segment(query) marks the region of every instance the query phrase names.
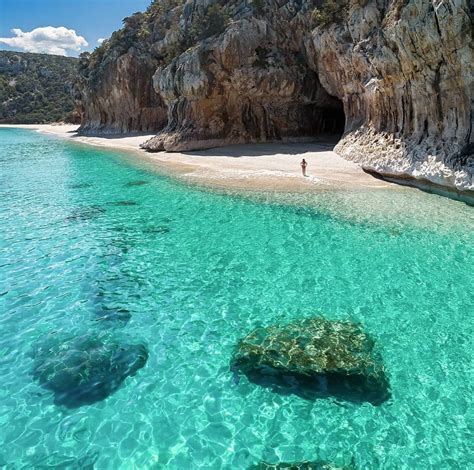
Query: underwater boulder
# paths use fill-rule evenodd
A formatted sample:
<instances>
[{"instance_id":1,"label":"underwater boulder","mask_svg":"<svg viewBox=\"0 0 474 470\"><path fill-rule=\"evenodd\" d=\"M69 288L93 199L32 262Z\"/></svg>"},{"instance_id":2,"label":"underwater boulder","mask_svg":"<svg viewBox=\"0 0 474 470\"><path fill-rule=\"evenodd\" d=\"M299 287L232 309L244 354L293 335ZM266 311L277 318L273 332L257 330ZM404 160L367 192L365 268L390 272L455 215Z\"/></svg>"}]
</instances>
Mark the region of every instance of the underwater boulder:
<instances>
[{"instance_id":1,"label":"underwater boulder","mask_svg":"<svg viewBox=\"0 0 474 470\"><path fill-rule=\"evenodd\" d=\"M116 391L128 376L133 376L138 370L144 366L148 358L148 352L144 345L136 344L123 344L109 337L99 337L86 335L74 338L69 338L55 336L48 339L34 349L34 360L33 377L43 387L54 392L54 404L63 405L69 408L75 408L103 400Z\"/></svg>"},{"instance_id":2,"label":"underwater boulder","mask_svg":"<svg viewBox=\"0 0 474 470\"><path fill-rule=\"evenodd\" d=\"M127 323L131 318L132 315L128 309L124 307L112 307L103 305L96 310L97 321L116 322L123 324Z\"/></svg>"},{"instance_id":3,"label":"underwater boulder","mask_svg":"<svg viewBox=\"0 0 474 470\"><path fill-rule=\"evenodd\" d=\"M133 187L145 185L149 183L148 181L142 180L138 180L134 181L131 181L125 184L125 186L129 187Z\"/></svg>"},{"instance_id":4,"label":"underwater boulder","mask_svg":"<svg viewBox=\"0 0 474 470\"><path fill-rule=\"evenodd\" d=\"M92 187L92 184L88 183L77 183L75 184L71 184L69 187L72 189L81 189L88 188Z\"/></svg>"},{"instance_id":5,"label":"underwater boulder","mask_svg":"<svg viewBox=\"0 0 474 470\"><path fill-rule=\"evenodd\" d=\"M330 396L354 402L369 402L375 405L381 404L390 397L389 385L381 359L374 349L374 342L363 330L359 324L343 321L330 321L319 317L294 322L283 326L277 325L256 329L240 341L232 358L231 368L234 372L245 374L251 382L271 388L276 392L284 394L296 394L307 399L325 398Z\"/></svg>"},{"instance_id":6,"label":"underwater boulder","mask_svg":"<svg viewBox=\"0 0 474 470\"><path fill-rule=\"evenodd\" d=\"M120 200L118 201L114 201L109 203L110 205L119 206L134 206L138 205L138 203L134 201L128 200Z\"/></svg>"},{"instance_id":7,"label":"underwater boulder","mask_svg":"<svg viewBox=\"0 0 474 470\"><path fill-rule=\"evenodd\" d=\"M74 208L70 215L64 219L69 222L88 221L95 219L107 211L103 207L96 205L92 205L88 206L81 206Z\"/></svg>"},{"instance_id":8,"label":"underwater boulder","mask_svg":"<svg viewBox=\"0 0 474 470\"><path fill-rule=\"evenodd\" d=\"M265 462L261 462L257 464L250 467L249 470L355 470L354 466L338 466L327 462L321 461L303 461L301 462L281 462L273 464Z\"/></svg>"},{"instance_id":9,"label":"underwater boulder","mask_svg":"<svg viewBox=\"0 0 474 470\"><path fill-rule=\"evenodd\" d=\"M170 228L166 226L150 226L143 229L143 232L147 234L165 234L170 232Z\"/></svg>"}]
</instances>

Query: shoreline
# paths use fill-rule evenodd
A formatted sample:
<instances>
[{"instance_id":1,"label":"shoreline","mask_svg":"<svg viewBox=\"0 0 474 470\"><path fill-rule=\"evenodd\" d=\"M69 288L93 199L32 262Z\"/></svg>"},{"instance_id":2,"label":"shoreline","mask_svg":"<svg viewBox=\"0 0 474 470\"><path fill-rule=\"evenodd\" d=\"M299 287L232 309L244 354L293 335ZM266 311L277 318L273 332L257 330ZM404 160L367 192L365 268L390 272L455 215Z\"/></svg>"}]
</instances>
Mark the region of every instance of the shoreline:
<instances>
[{"instance_id":1,"label":"shoreline","mask_svg":"<svg viewBox=\"0 0 474 470\"><path fill-rule=\"evenodd\" d=\"M395 184L406 187L414 188L427 193L445 197L474 207L474 191L464 191L442 185L437 184L427 179L418 179L407 176L406 177L378 172L373 170L364 169L364 171L376 178Z\"/></svg>"},{"instance_id":2,"label":"shoreline","mask_svg":"<svg viewBox=\"0 0 474 470\"><path fill-rule=\"evenodd\" d=\"M152 153L140 148L140 144L156 135L152 133L136 133L87 136L77 134L78 125L66 124L0 124L0 128L16 128L34 130L41 133L83 144L129 152L143 161L153 165L153 169L167 176L177 178L189 184L214 189L244 192L313 193L332 191L388 190L393 191L419 190L426 193L438 195L474 206L474 193L434 184L427 180L385 174L365 169L355 163L345 159L333 151L337 142L319 141L295 143L282 143L244 144L186 152L162 152ZM309 174L306 178L302 176L299 163L303 157L307 160Z\"/></svg>"},{"instance_id":3,"label":"shoreline","mask_svg":"<svg viewBox=\"0 0 474 470\"><path fill-rule=\"evenodd\" d=\"M156 134L137 133L102 136L79 136L76 132L78 125L58 124L48 124L32 125L27 124L7 125L1 124L0 128L17 128L33 130L76 142L100 147L132 152L166 174L200 186L247 191L304 192L320 192L336 190L400 190L401 187L387 181L383 181L368 174L356 164L342 158L333 151L335 142L245 144L190 152L160 153L151 153L141 149L139 145ZM303 178L299 164L303 157L308 163L308 176Z\"/></svg>"}]
</instances>

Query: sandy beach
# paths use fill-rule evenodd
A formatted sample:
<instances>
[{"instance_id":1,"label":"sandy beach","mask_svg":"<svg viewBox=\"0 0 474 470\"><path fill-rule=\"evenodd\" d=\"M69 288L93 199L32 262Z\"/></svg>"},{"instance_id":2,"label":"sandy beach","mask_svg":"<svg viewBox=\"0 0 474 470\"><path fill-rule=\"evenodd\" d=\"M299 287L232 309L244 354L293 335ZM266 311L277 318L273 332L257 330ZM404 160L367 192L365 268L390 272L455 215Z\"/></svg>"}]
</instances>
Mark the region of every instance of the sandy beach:
<instances>
[{"instance_id":1,"label":"sandy beach","mask_svg":"<svg viewBox=\"0 0 474 470\"><path fill-rule=\"evenodd\" d=\"M290 192L325 191L347 189L398 189L396 185L377 179L366 173L357 165L344 159L332 151L335 143L329 142L301 143L282 143L238 145L200 151L180 153L147 153L138 146L155 134L127 134L103 136L79 136L76 132L78 125L49 125L0 125L2 127L25 128L86 144L135 152L139 157L155 163L158 170L180 177L189 182L207 186L245 190L281 191ZM303 157L308 162L307 177L303 177L301 173L300 162Z\"/></svg>"}]
</instances>

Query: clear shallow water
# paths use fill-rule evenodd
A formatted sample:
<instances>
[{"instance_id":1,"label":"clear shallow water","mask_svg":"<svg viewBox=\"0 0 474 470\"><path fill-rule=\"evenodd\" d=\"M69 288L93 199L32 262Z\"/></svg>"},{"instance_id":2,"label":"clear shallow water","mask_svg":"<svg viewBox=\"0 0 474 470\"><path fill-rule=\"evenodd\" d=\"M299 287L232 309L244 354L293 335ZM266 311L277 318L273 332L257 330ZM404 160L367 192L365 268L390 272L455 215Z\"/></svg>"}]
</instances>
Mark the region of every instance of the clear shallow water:
<instances>
[{"instance_id":1,"label":"clear shallow water","mask_svg":"<svg viewBox=\"0 0 474 470\"><path fill-rule=\"evenodd\" d=\"M359 469L466 469L474 466L468 410L473 390L472 374L474 257L473 210L466 205L418 192L324 194L299 201L304 207L272 203L262 196L259 201L198 191L154 174L145 165L132 165L128 156L64 142L22 130L0 129L1 250L0 271L0 468L97 468L244 469L259 461L290 461L323 459L342 464L353 459ZM237 340L256 327L321 313L328 318L358 320L377 341L387 369L393 398L379 407L327 399L310 402L295 396L281 396L241 379L238 383L229 370L229 360ZM32 375L34 345L51 335L112 335L123 343L144 344L150 353L146 365L105 400L73 409L53 404L53 393L41 387ZM99 321L96 312L104 307L129 310L130 321Z\"/></svg>"}]
</instances>

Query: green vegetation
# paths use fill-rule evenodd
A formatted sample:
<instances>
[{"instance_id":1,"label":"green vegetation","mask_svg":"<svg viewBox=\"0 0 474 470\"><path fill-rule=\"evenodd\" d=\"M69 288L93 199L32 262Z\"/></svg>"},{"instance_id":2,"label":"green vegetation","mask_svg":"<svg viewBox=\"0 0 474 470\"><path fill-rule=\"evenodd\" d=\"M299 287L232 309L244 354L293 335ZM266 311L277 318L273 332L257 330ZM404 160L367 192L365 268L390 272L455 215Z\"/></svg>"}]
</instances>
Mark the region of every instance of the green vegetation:
<instances>
[{"instance_id":1,"label":"green vegetation","mask_svg":"<svg viewBox=\"0 0 474 470\"><path fill-rule=\"evenodd\" d=\"M75 78L78 60L74 58L41 54L0 51L0 123L28 123L33 124L54 122L69 119L75 107L72 92L72 84Z\"/></svg>"},{"instance_id":2,"label":"green vegetation","mask_svg":"<svg viewBox=\"0 0 474 470\"><path fill-rule=\"evenodd\" d=\"M264 13L265 7L265 0L252 0L251 3L253 9L257 15L261 15Z\"/></svg>"},{"instance_id":3,"label":"green vegetation","mask_svg":"<svg viewBox=\"0 0 474 470\"><path fill-rule=\"evenodd\" d=\"M161 66L162 65L168 65L175 58L181 55L187 48L187 43L184 41L179 41L175 43L174 43L167 47L166 52L163 58Z\"/></svg>"},{"instance_id":4,"label":"green vegetation","mask_svg":"<svg viewBox=\"0 0 474 470\"><path fill-rule=\"evenodd\" d=\"M181 36L180 40L168 46L166 53L162 60L162 65L168 65L172 60L180 55L189 48L193 46L198 42L207 38L220 34L226 29L229 24L230 18L228 14L222 6L218 4L213 4L206 8L203 15L197 15L193 16L189 29ZM177 25L175 30L179 31Z\"/></svg>"},{"instance_id":5,"label":"green vegetation","mask_svg":"<svg viewBox=\"0 0 474 470\"><path fill-rule=\"evenodd\" d=\"M315 7L311 14L311 19L313 27L317 27L319 26L326 27L330 25L335 23L339 23L345 19L346 15L347 0L323 0L321 7Z\"/></svg>"},{"instance_id":6,"label":"green vegetation","mask_svg":"<svg viewBox=\"0 0 474 470\"><path fill-rule=\"evenodd\" d=\"M195 42L222 33L228 25L229 21L229 17L221 5L217 4L211 4L206 10L203 16L199 18L198 17L194 18L189 33L191 42Z\"/></svg>"},{"instance_id":7,"label":"green vegetation","mask_svg":"<svg viewBox=\"0 0 474 470\"><path fill-rule=\"evenodd\" d=\"M139 55L148 56L150 61L157 61L153 66L158 66L160 62L171 61L170 57L173 53L178 55L184 50L182 44L172 44L164 56L156 55L151 48L153 44L163 39L168 31L177 28L177 21L182 11L184 0L153 0L145 12L137 12L123 19L123 27L115 32L91 53L84 53L80 55L81 61L79 68L80 75L89 82L92 86L97 83L104 67L126 53L133 47Z\"/></svg>"},{"instance_id":8,"label":"green vegetation","mask_svg":"<svg viewBox=\"0 0 474 470\"><path fill-rule=\"evenodd\" d=\"M267 56L271 53L271 49L258 46L255 51L257 56L256 60L251 64L255 67L262 68L266 68L268 67Z\"/></svg>"},{"instance_id":9,"label":"green vegetation","mask_svg":"<svg viewBox=\"0 0 474 470\"><path fill-rule=\"evenodd\" d=\"M180 28L179 21L183 10L184 0L154 0L144 13L136 12L123 20L124 27L114 32L110 38L104 42L91 53L85 53L81 55L80 74L93 85L97 83L104 67L110 62L114 61L120 56L127 53L132 46L141 56L148 56L150 61L155 61L154 66L166 66L175 58L200 41L223 32L229 24L229 16L224 6L217 3L210 5L200 12L196 11L191 15L187 26ZM154 46L165 38L171 32L175 32L175 40L168 41L166 46L158 50ZM254 8L263 8L263 0L253 0L255 3Z\"/></svg>"}]
</instances>

